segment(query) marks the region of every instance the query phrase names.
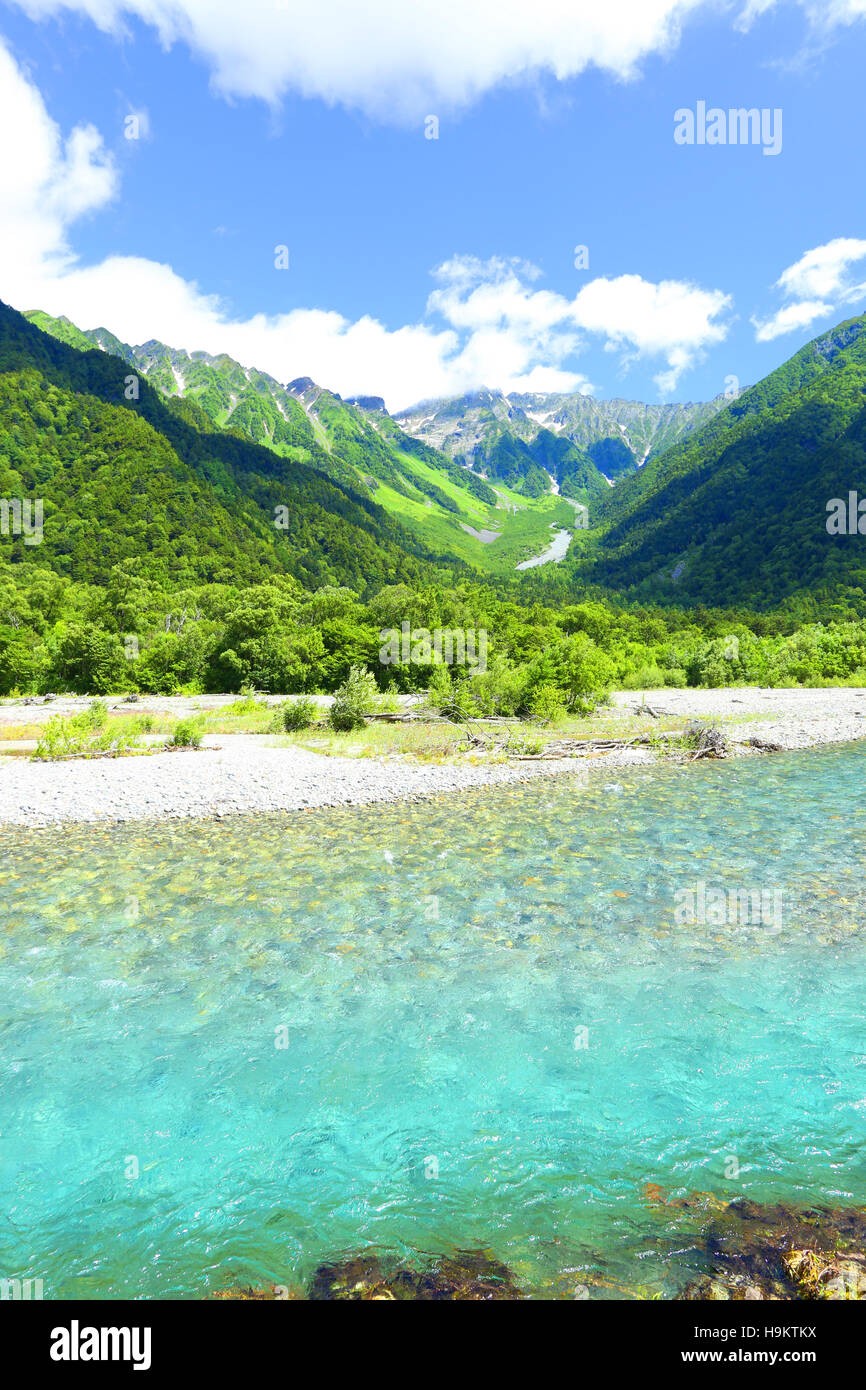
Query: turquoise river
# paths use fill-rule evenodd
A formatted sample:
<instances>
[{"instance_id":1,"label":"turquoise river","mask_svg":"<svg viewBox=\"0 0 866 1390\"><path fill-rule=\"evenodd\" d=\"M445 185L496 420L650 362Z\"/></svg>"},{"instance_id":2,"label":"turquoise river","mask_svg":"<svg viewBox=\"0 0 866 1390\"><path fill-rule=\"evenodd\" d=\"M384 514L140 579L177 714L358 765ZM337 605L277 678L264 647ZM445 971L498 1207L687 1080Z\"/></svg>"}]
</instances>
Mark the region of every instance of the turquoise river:
<instances>
[{"instance_id":1,"label":"turquoise river","mask_svg":"<svg viewBox=\"0 0 866 1390\"><path fill-rule=\"evenodd\" d=\"M649 1199L648 1191L847 1205L866 1202L866 744L745 760L609 772L587 787L565 777L408 805L200 822L0 832L0 1278L42 1278L45 1298L198 1297L237 1281L302 1286L321 1261L375 1247L405 1257L483 1246L509 1265L529 1292L571 1295L586 1280L603 1295L672 1296L702 1268L693 1213ZM710 889L776 895L765 919L682 920Z\"/></svg>"}]
</instances>

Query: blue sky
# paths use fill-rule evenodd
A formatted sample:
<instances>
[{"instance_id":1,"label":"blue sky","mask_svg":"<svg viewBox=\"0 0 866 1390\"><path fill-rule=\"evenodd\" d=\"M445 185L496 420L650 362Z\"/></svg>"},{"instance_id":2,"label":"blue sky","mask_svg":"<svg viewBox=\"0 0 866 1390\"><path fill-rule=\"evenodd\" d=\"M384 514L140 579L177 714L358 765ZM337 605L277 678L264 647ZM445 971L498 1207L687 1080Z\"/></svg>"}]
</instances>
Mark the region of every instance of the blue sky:
<instances>
[{"instance_id":1,"label":"blue sky","mask_svg":"<svg viewBox=\"0 0 866 1390\"><path fill-rule=\"evenodd\" d=\"M384 394L390 408L483 385L508 389L582 389L639 399L704 399L765 374L820 330L866 308L862 77L866 52L866 0L755 0L751 6L683 0L611 0L605 5L444 0L401 28L397 0L319 0L316 23L296 0L253 0L245 7L213 0L0 0L0 188L6 195L0 223L0 296L17 307L64 312L86 328L103 324L130 341L159 337L181 348L225 351L284 380L305 373L338 391ZM766 155L760 144L677 144L674 112L709 107L781 110L781 150ZM275 269L275 247L288 246L289 270ZM140 139L124 138L129 115L139 116ZM425 116L438 116L438 139L425 139ZM588 248L588 268L574 268L575 246Z\"/></svg>"}]
</instances>

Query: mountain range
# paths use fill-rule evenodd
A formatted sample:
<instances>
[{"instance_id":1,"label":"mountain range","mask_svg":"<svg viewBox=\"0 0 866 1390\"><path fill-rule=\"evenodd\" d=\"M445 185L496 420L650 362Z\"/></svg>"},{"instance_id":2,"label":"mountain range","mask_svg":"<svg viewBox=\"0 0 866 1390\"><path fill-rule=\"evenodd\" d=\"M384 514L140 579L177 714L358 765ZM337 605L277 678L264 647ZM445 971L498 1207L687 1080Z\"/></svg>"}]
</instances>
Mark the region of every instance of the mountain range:
<instances>
[{"instance_id":1,"label":"mountain range","mask_svg":"<svg viewBox=\"0 0 866 1390\"><path fill-rule=\"evenodd\" d=\"M652 405L619 399L600 400L583 393L554 393L510 394L484 390L457 399L432 401L398 414L398 423L410 434L475 470L504 478L528 476L534 489L548 490L548 473L567 491L572 476L581 479L578 485L599 491L591 476L597 472L610 483L644 465L650 457L657 457L709 419L729 402L722 395L707 403Z\"/></svg>"},{"instance_id":2,"label":"mountain range","mask_svg":"<svg viewBox=\"0 0 866 1390\"><path fill-rule=\"evenodd\" d=\"M747 604L764 610L795 599L800 614L866 609L866 316L858 316L815 338L775 371L730 402L725 410L628 478L605 499L598 518L598 543L592 553L574 557L573 567L585 581L640 597L680 603ZM863 498L859 530L837 534L827 525L833 501L853 497L855 509Z\"/></svg>"},{"instance_id":3,"label":"mountain range","mask_svg":"<svg viewBox=\"0 0 866 1390\"><path fill-rule=\"evenodd\" d=\"M566 496L595 512L614 481L663 452L726 404L723 396L710 404L656 406L624 401L600 402L579 394L508 398L497 392L482 392L391 416L380 397L346 399L304 377L282 384L266 373L243 366L227 356L179 350L153 339L141 345L125 344L106 328L83 330L67 320L31 310L28 321L81 353L96 349L126 361L166 398L194 402L217 427L236 433L294 463L314 464L337 482L377 502L435 552L459 558L492 574L512 575L517 564L545 549L552 529L573 526L574 510L560 499Z\"/></svg>"},{"instance_id":4,"label":"mountain range","mask_svg":"<svg viewBox=\"0 0 866 1390\"><path fill-rule=\"evenodd\" d=\"M346 399L304 377L285 384L223 356L181 351L154 340L138 346L123 343L106 328L83 330L65 319L0 306L0 467L3 496L45 496L46 525L41 559L77 578L99 583L112 564L147 547L172 579L238 580L274 571L293 574L308 586L337 581L368 592L373 584L463 572L520 585L553 601L596 590L648 602L863 612L866 569L863 538L828 534L827 503L859 487L866 493L866 318L852 319L812 341L763 381L737 395L697 404L653 405L574 394L512 394L483 390L457 399L433 401L391 416L379 397ZM565 559L518 578L517 567L547 549L553 532L574 534ZM87 534L87 508L100 493L98 540ZM575 530L574 502L588 509L589 529ZM20 539L3 539L13 560L26 557Z\"/></svg>"}]
</instances>

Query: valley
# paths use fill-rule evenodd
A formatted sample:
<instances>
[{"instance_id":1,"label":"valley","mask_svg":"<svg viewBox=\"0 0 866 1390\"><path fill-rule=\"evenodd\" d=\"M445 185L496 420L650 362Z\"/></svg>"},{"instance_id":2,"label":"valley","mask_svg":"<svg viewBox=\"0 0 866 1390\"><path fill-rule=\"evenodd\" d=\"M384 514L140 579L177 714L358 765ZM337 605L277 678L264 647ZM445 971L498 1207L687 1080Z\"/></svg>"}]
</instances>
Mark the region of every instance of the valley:
<instances>
[{"instance_id":1,"label":"valley","mask_svg":"<svg viewBox=\"0 0 866 1390\"><path fill-rule=\"evenodd\" d=\"M536 567L551 528L569 521L568 508L553 499L579 502L594 514L613 482L671 446L726 404L722 398L705 406L647 406L625 401L599 402L584 396L542 395L508 398L489 392L389 415L381 398L365 397L346 401L306 377L282 385L270 376L221 356L180 351L153 340L137 347L123 343L106 328L83 330L67 320L31 310L26 317L35 326L78 351L99 350L126 361L166 398L194 402L218 428L235 431L291 462L313 466L375 501L434 552L450 555L488 573L504 577L518 569ZM552 558L561 558L561 542Z\"/></svg>"},{"instance_id":2,"label":"valley","mask_svg":"<svg viewBox=\"0 0 866 1390\"><path fill-rule=\"evenodd\" d=\"M193 1379L285 1373L286 1330L308 1315L210 1308L212 1302L564 1301L588 1351L612 1373L803 1362L833 1387L858 1363L857 1318L825 1303L866 1301L866 800L866 223L862 171L866 0L654 0L404 3L396 1L9 0L0 6L0 664L0 1290L26 1374L53 1358Z\"/></svg>"}]
</instances>

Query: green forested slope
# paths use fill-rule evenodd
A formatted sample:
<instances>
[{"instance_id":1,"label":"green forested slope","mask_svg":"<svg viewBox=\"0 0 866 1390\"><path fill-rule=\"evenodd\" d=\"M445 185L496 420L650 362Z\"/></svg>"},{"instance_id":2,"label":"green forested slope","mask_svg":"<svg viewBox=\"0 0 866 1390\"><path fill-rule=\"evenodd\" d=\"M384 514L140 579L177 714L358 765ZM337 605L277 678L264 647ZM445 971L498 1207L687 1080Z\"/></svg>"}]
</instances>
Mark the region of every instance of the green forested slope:
<instances>
[{"instance_id":1,"label":"green forested slope","mask_svg":"<svg viewBox=\"0 0 866 1390\"><path fill-rule=\"evenodd\" d=\"M237 689L247 683L270 690L334 689L354 665L370 663L381 683L413 689L444 676L427 669L378 665L379 629L402 624L474 627L490 634L490 670L482 680L452 671L470 708L495 712L545 710L583 690L623 682L638 690L666 684L866 679L866 623L798 625L795 618L862 612L863 539L826 536L826 499L865 485L866 347L861 319L826 336L716 418L703 432L597 503L603 524L574 538L570 560L513 576L514 544L530 544L535 524L558 526L569 504L548 494L537 501L491 482L492 506L484 482L410 436L371 402L352 406L306 382L291 383L299 414L279 412L296 433L277 450L216 419L224 371L232 398L236 363L215 358L196 393L163 395L143 373L137 378L113 339L112 352L90 349L70 324L51 336L0 304L0 498L44 500L44 533L38 546L15 534L0 535L0 694L73 688L80 691ZM501 578L489 579L450 556L470 504L513 530L486 548L500 555ZM566 440L538 431L535 463L549 471L577 463ZM786 606L766 617L750 610L777 602ZM167 365L151 343L154 374ZM287 529L273 526L278 507ZM400 524L404 508L416 530Z\"/></svg>"},{"instance_id":2,"label":"green forested slope","mask_svg":"<svg viewBox=\"0 0 866 1390\"><path fill-rule=\"evenodd\" d=\"M267 373L244 367L226 355L179 351L153 339L137 347L124 343L104 327L83 331L66 319L31 310L25 318L61 342L84 353L94 347L124 360L168 401L194 406L215 426L294 462L309 464L358 496L373 499L428 551L460 558L488 572L507 575L520 560L546 548L551 522L569 520L570 510L552 500L550 479L528 453L496 476L504 486L497 490L475 472L404 431L376 397L351 402L303 377L283 386ZM607 488L594 466L564 441L567 458L551 450L552 474L562 477L577 499L589 502L593 488ZM501 532L501 541L491 546L476 538L479 532ZM511 499L509 481L522 495Z\"/></svg>"},{"instance_id":3,"label":"green forested slope","mask_svg":"<svg viewBox=\"0 0 866 1390\"><path fill-rule=\"evenodd\" d=\"M621 485L604 501L601 530L594 546L572 564L572 576L646 597L682 603L747 604L763 609L785 602L809 610L809 600L866 610L866 537L827 534L827 502L857 489L866 496L866 316L845 323L806 346L783 366L734 401L712 421Z\"/></svg>"},{"instance_id":4,"label":"green forested slope","mask_svg":"<svg viewBox=\"0 0 866 1390\"><path fill-rule=\"evenodd\" d=\"M127 399L131 367L118 358L96 350L81 352L43 333L14 311L0 304L0 496L44 499L44 537L38 549L40 563L81 581L103 583L115 563L133 557L162 581L180 584L202 581L251 582L273 573L292 574L309 588L324 583L350 583L361 592L390 581L421 579L434 573L433 556L368 497L344 487L314 466L321 456L316 445L306 465L284 458L229 431L218 431L194 400L166 400L142 378L136 383L137 398ZM2 557L14 564L32 560L35 549L13 535L0 538Z\"/></svg>"}]
</instances>

